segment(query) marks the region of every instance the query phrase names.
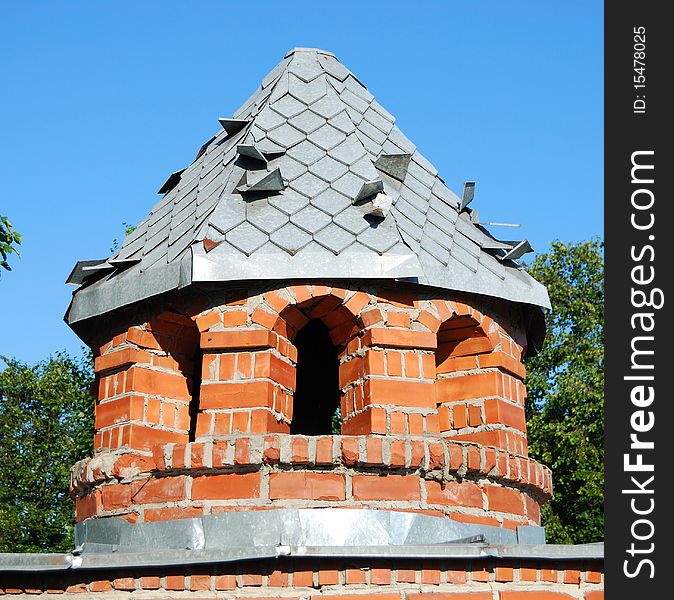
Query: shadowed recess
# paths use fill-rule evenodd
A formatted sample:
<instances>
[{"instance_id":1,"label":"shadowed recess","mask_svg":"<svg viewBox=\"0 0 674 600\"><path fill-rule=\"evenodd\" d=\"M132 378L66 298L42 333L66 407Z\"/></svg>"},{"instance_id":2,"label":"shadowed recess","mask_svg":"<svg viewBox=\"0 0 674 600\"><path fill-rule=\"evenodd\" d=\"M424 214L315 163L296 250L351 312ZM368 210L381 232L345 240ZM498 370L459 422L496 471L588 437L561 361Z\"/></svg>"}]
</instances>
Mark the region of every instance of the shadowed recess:
<instances>
[{"instance_id":1,"label":"shadowed recess","mask_svg":"<svg viewBox=\"0 0 674 600\"><path fill-rule=\"evenodd\" d=\"M324 435L332 433L331 419L339 403L338 354L330 338L328 329L320 320L314 319L309 322L297 335L294 341L298 351L296 390L293 401L293 415L290 432L294 434L315 435Z\"/></svg>"}]
</instances>

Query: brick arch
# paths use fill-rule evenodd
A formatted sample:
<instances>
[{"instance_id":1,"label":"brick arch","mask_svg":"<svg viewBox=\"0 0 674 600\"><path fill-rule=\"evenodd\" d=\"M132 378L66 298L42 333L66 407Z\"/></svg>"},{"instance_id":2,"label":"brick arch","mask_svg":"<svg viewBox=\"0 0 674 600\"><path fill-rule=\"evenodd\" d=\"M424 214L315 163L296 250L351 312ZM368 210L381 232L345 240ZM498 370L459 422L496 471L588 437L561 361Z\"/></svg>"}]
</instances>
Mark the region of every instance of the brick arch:
<instances>
[{"instance_id":1,"label":"brick arch","mask_svg":"<svg viewBox=\"0 0 674 600\"><path fill-rule=\"evenodd\" d=\"M365 325L361 315L375 299L363 291L316 284L281 287L212 308L194 317L202 333L201 345L204 353L199 413L196 430L196 439L213 439L233 433L289 432L293 412L293 396L296 386L297 349L292 342L300 330L312 319L319 319L328 327L333 344L343 353L352 340L362 334Z\"/></svg>"},{"instance_id":2,"label":"brick arch","mask_svg":"<svg viewBox=\"0 0 674 600\"><path fill-rule=\"evenodd\" d=\"M263 304L256 311L260 318L262 310L277 315L270 329L292 342L299 331L312 319L319 319L328 327L332 341L337 346L344 346L366 327L360 315L368 305L376 301L372 296L362 291L320 285L304 286L291 286L280 291L276 290L265 293L262 298ZM272 320L267 318L266 323Z\"/></svg>"},{"instance_id":3,"label":"brick arch","mask_svg":"<svg viewBox=\"0 0 674 600\"><path fill-rule=\"evenodd\" d=\"M523 381L525 372L519 357L512 354L513 343L503 327L492 318L475 308L455 300L433 300L432 305L439 317L432 324L437 337L436 362L436 396L441 434L463 441L473 441L488 446L495 446L519 454L527 454L526 430L524 404L526 394Z\"/></svg>"}]
</instances>

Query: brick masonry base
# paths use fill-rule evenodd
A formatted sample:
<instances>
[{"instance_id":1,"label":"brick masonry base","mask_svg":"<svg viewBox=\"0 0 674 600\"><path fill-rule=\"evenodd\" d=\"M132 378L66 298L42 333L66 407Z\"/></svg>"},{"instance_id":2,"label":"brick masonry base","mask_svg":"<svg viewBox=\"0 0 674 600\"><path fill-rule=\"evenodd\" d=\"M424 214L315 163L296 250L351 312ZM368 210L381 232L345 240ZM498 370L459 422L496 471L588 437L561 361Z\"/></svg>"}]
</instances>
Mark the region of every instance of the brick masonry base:
<instances>
[{"instance_id":1,"label":"brick masonry base","mask_svg":"<svg viewBox=\"0 0 674 600\"><path fill-rule=\"evenodd\" d=\"M55 574L43 573L0 574L0 594L26 594L32 597L63 597L90 595L102 598L254 598L258 599L285 598L313 600L324 596L336 600L603 600L603 564L598 561L564 561L515 562L506 559L464 560L434 560L422 562L412 559L381 560L363 559L326 560L308 559L277 559L273 561L242 562L235 564L186 567L157 567L119 571L73 571Z\"/></svg>"}]
</instances>

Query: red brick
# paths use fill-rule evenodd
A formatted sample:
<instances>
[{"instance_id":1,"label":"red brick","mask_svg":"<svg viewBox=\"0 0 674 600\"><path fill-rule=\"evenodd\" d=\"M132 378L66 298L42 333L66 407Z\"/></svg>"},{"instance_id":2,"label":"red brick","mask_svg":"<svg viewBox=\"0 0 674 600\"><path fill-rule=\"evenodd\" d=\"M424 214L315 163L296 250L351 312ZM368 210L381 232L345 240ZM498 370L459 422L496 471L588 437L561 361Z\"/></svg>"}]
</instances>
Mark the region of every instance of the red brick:
<instances>
[{"instance_id":1,"label":"red brick","mask_svg":"<svg viewBox=\"0 0 674 600\"><path fill-rule=\"evenodd\" d=\"M374 325L383 321L383 317L381 312L378 308L374 308L362 312L359 316L365 327L370 327Z\"/></svg>"},{"instance_id":2,"label":"red brick","mask_svg":"<svg viewBox=\"0 0 674 600\"><path fill-rule=\"evenodd\" d=\"M484 401L487 423L492 424L498 423L515 428L522 432L526 432L525 412L522 406L516 405L497 399L491 399Z\"/></svg>"},{"instance_id":3,"label":"red brick","mask_svg":"<svg viewBox=\"0 0 674 600\"><path fill-rule=\"evenodd\" d=\"M333 436L325 436L317 439L316 442L316 457L315 462L319 465L329 465L333 463Z\"/></svg>"},{"instance_id":4,"label":"red brick","mask_svg":"<svg viewBox=\"0 0 674 600\"><path fill-rule=\"evenodd\" d=\"M140 589L149 589L153 590L158 589L161 587L160 577L152 576L145 576L140 578Z\"/></svg>"},{"instance_id":5,"label":"red brick","mask_svg":"<svg viewBox=\"0 0 674 600\"><path fill-rule=\"evenodd\" d=\"M372 328L367 331L363 338L362 342L364 346L376 346L398 348L433 349L437 348L437 342L436 335L431 332L424 332L400 329L376 328Z\"/></svg>"},{"instance_id":6,"label":"red brick","mask_svg":"<svg viewBox=\"0 0 674 600\"><path fill-rule=\"evenodd\" d=\"M364 464L369 465L383 465L382 446L382 438L368 436L366 440L366 459Z\"/></svg>"},{"instance_id":7,"label":"red brick","mask_svg":"<svg viewBox=\"0 0 674 600\"><path fill-rule=\"evenodd\" d=\"M95 358L94 365L95 372L99 375L109 370L119 368L138 363L149 364L151 355L145 350L140 350L133 348L125 348L120 350L99 356Z\"/></svg>"},{"instance_id":8,"label":"red brick","mask_svg":"<svg viewBox=\"0 0 674 600\"><path fill-rule=\"evenodd\" d=\"M440 329L441 321L431 313L425 310L422 310L417 318L417 321L422 324L428 329L432 332L436 332Z\"/></svg>"},{"instance_id":9,"label":"red brick","mask_svg":"<svg viewBox=\"0 0 674 600\"><path fill-rule=\"evenodd\" d=\"M222 322L222 317L221 313L216 310L212 310L207 313L203 315L199 316L195 318L196 325L200 332L206 331L216 324Z\"/></svg>"},{"instance_id":10,"label":"red brick","mask_svg":"<svg viewBox=\"0 0 674 600\"><path fill-rule=\"evenodd\" d=\"M467 581L467 572L464 570L449 570L446 572L447 578L447 583L452 584L465 584Z\"/></svg>"},{"instance_id":11,"label":"red brick","mask_svg":"<svg viewBox=\"0 0 674 600\"><path fill-rule=\"evenodd\" d=\"M221 575L215 577L215 590L219 591L226 590L228 591L236 589L236 579L235 575Z\"/></svg>"},{"instance_id":12,"label":"red brick","mask_svg":"<svg viewBox=\"0 0 674 600\"><path fill-rule=\"evenodd\" d=\"M206 591L211 589L211 579L210 575L194 575L194 574L190 576L190 591Z\"/></svg>"},{"instance_id":13,"label":"red brick","mask_svg":"<svg viewBox=\"0 0 674 600\"><path fill-rule=\"evenodd\" d=\"M320 586L329 585L339 585L339 571L335 569L321 569L318 573L318 581Z\"/></svg>"},{"instance_id":14,"label":"red brick","mask_svg":"<svg viewBox=\"0 0 674 600\"><path fill-rule=\"evenodd\" d=\"M101 429L116 424L133 421L143 421L144 417L144 398L139 396L126 396L97 404L95 408L95 425L96 429Z\"/></svg>"},{"instance_id":15,"label":"red brick","mask_svg":"<svg viewBox=\"0 0 674 600\"><path fill-rule=\"evenodd\" d=\"M243 310L234 310L232 311L225 311L222 316L223 321L225 328L243 326L247 324L247 311Z\"/></svg>"},{"instance_id":16,"label":"red brick","mask_svg":"<svg viewBox=\"0 0 674 600\"><path fill-rule=\"evenodd\" d=\"M467 481L446 483L443 489L440 483L435 481L426 481L427 498L428 504L437 504L451 506L460 506L482 508L483 504L483 498L481 489L474 483Z\"/></svg>"},{"instance_id":17,"label":"red brick","mask_svg":"<svg viewBox=\"0 0 674 600\"><path fill-rule=\"evenodd\" d=\"M385 375L384 358L385 354L384 351L368 349L365 353L364 360L365 374L374 375Z\"/></svg>"},{"instance_id":18,"label":"red brick","mask_svg":"<svg viewBox=\"0 0 674 600\"><path fill-rule=\"evenodd\" d=\"M173 476L175 477L157 478L151 478L133 483L134 491L132 498L133 504L146 504L168 502L181 500L185 498L186 488L186 476Z\"/></svg>"},{"instance_id":19,"label":"red brick","mask_svg":"<svg viewBox=\"0 0 674 600\"><path fill-rule=\"evenodd\" d=\"M512 567L495 567L495 580L499 582L509 582L513 581L514 576Z\"/></svg>"},{"instance_id":20,"label":"red brick","mask_svg":"<svg viewBox=\"0 0 674 600\"><path fill-rule=\"evenodd\" d=\"M369 379L365 382L366 404L378 404L424 408L436 408L434 383L412 380Z\"/></svg>"},{"instance_id":21,"label":"red brick","mask_svg":"<svg viewBox=\"0 0 674 600\"><path fill-rule=\"evenodd\" d=\"M521 515L524 513L522 497L522 493L517 490L491 485L487 485L484 489L487 497L489 510L497 511Z\"/></svg>"},{"instance_id":22,"label":"red brick","mask_svg":"<svg viewBox=\"0 0 674 600\"><path fill-rule=\"evenodd\" d=\"M399 569L397 570L396 581L400 583L415 583L416 577L416 571L411 569Z\"/></svg>"},{"instance_id":23,"label":"red brick","mask_svg":"<svg viewBox=\"0 0 674 600\"><path fill-rule=\"evenodd\" d=\"M292 437L292 454L291 459L293 463L301 464L305 464L309 462L308 444L308 440L303 437Z\"/></svg>"},{"instance_id":24,"label":"red brick","mask_svg":"<svg viewBox=\"0 0 674 600\"><path fill-rule=\"evenodd\" d=\"M218 475L207 475L195 477L192 484L192 500L225 499L258 498L260 491L260 472L253 472L251 473L233 473Z\"/></svg>"},{"instance_id":25,"label":"red brick","mask_svg":"<svg viewBox=\"0 0 674 600\"><path fill-rule=\"evenodd\" d=\"M345 500L346 496L344 475L329 473L294 472L271 473L269 477L269 499L296 499L319 500Z\"/></svg>"},{"instance_id":26,"label":"red brick","mask_svg":"<svg viewBox=\"0 0 674 600\"><path fill-rule=\"evenodd\" d=\"M91 584L91 592L105 592L112 591L113 587L111 582L107 580L103 580L99 581L93 581Z\"/></svg>"},{"instance_id":27,"label":"red brick","mask_svg":"<svg viewBox=\"0 0 674 600\"><path fill-rule=\"evenodd\" d=\"M365 569L359 568L346 568L345 571L345 578L346 584L352 585L353 584L366 584L366 573Z\"/></svg>"},{"instance_id":28,"label":"red brick","mask_svg":"<svg viewBox=\"0 0 674 600\"><path fill-rule=\"evenodd\" d=\"M200 409L217 408L247 408L266 407L271 408L273 404L273 395L274 387L271 381L250 381L248 382L219 383L200 386Z\"/></svg>"},{"instance_id":29,"label":"red brick","mask_svg":"<svg viewBox=\"0 0 674 600\"><path fill-rule=\"evenodd\" d=\"M489 592L465 592L431 593L407 594L407 600L492 600L493 597L491 591Z\"/></svg>"},{"instance_id":30,"label":"red brick","mask_svg":"<svg viewBox=\"0 0 674 600\"><path fill-rule=\"evenodd\" d=\"M501 591L500 596L500 600L563 600L568 599L570 600L576 597L562 592L537 590L535 591Z\"/></svg>"},{"instance_id":31,"label":"red brick","mask_svg":"<svg viewBox=\"0 0 674 600\"><path fill-rule=\"evenodd\" d=\"M433 584L437 585L440 584L440 576L441 574L439 569L422 568L421 580L422 584Z\"/></svg>"},{"instance_id":32,"label":"red brick","mask_svg":"<svg viewBox=\"0 0 674 600\"><path fill-rule=\"evenodd\" d=\"M369 408L359 414L343 422L342 429L342 433L346 435L354 435L374 433L386 434L386 410L379 408Z\"/></svg>"},{"instance_id":33,"label":"red brick","mask_svg":"<svg viewBox=\"0 0 674 600\"><path fill-rule=\"evenodd\" d=\"M201 334L201 349L214 349L257 348L263 348L274 347L276 343L276 335L270 331L263 329L249 329L245 330L229 330L217 332L207 332Z\"/></svg>"},{"instance_id":34,"label":"red brick","mask_svg":"<svg viewBox=\"0 0 674 600\"><path fill-rule=\"evenodd\" d=\"M411 324L410 314L406 312L399 312L388 310L386 318L386 324L388 327L409 328Z\"/></svg>"},{"instance_id":35,"label":"red brick","mask_svg":"<svg viewBox=\"0 0 674 600\"><path fill-rule=\"evenodd\" d=\"M126 508L131 505L131 496L132 486L127 484L113 484L100 487L102 503L105 510L112 510Z\"/></svg>"},{"instance_id":36,"label":"red brick","mask_svg":"<svg viewBox=\"0 0 674 600\"><path fill-rule=\"evenodd\" d=\"M166 508L150 509L145 509L144 514L144 520L147 522L162 521L178 519L199 517L203 515L203 509L200 507L164 507Z\"/></svg>"},{"instance_id":37,"label":"red brick","mask_svg":"<svg viewBox=\"0 0 674 600\"><path fill-rule=\"evenodd\" d=\"M131 367L127 372L126 385L125 390L129 392L133 391L162 396L166 398L191 400L191 394L188 384L188 379L181 375L135 367Z\"/></svg>"},{"instance_id":38,"label":"red brick","mask_svg":"<svg viewBox=\"0 0 674 600\"><path fill-rule=\"evenodd\" d=\"M602 590L596 590L594 591L586 592L584 598L586 600L604 600L604 591Z\"/></svg>"},{"instance_id":39,"label":"red brick","mask_svg":"<svg viewBox=\"0 0 674 600\"><path fill-rule=\"evenodd\" d=\"M601 572L597 571L587 571L586 575L586 579L588 583L600 583L601 581L602 576Z\"/></svg>"},{"instance_id":40,"label":"red brick","mask_svg":"<svg viewBox=\"0 0 674 600\"><path fill-rule=\"evenodd\" d=\"M390 466L395 467L404 467L406 463L405 449L405 445L404 441L400 440L395 440L391 442L390 449Z\"/></svg>"},{"instance_id":41,"label":"red brick","mask_svg":"<svg viewBox=\"0 0 674 600\"><path fill-rule=\"evenodd\" d=\"M392 573L390 568L374 568L374 567L370 569L370 573L371 585L390 585L391 581Z\"/></svg>"},{"instance_id":42,"label":"red brick","mask_svg":"<svg viewBox=\"0 0 674 600\"><path fill-rule=\"evenodd\" d=\"M452 402L461 400L485 398L502 395L503 391L502 389L501 374L496 372L462 375L438 380L436 384L437 388L437 399L439 403L444 402Z\"/></svg>"},{"instance_id":43,"label":"red brick","mask_svg":"<svg viewBox=\"0 0 674 600\"><path fill-rule=\"evenodd\" d=\"M415 477L400 475L374 476L359 475L354 475L352 480L353 488L353 496L355 500L420 500L419 480Z\"/></svg>"},{"instance_id":44,"label":"red brick","mask_svg":"<svg viewBox=\"0 0 674 600\"><path fill-rule=\"evenodd\" d=\"M249 574L245 574L241 575L242 586L249 586L253 587L262 586L263 582L262 574L253 573Z\"/></svg>"},{"instance_id":45,"label":"red brick","mask_svg":"<svg viewBox=\"0 0 674 600\"><path fill-rule=\"evenodd\" d=\"M296 570L293 574L293 587L313 587L313 571L302 570L302 571Z\"/></svg>"},{"instance_id":46,"label":"red brick","mask_svg":"<svg viewBox=\"0 0 674 600\"><path fill-rule=\"evenodd\" d=\"M283 571L275 570L269 574L268 579L268 587L288 587L288 573Z\"/></svg>"},{"instance_id":47,"label":"red brick","mask_svg":"<svg viewBox=\"0 0 674 600\"><path fill-rule=\"evenodd\" d=\"M167 575L165 582L165 589L170 590L181 591L185 589L185 577L181 575Z\"/></svg>"},{"instance_id":48,"label":"red brick","mask_svg":"<svg viewBox=\"0 0 674 600\"><path fill-rule=\"evenodd\" d=\"M126 577L124 578L118 578L113 581L113 587L117 590L135 590L135 579L131 577Z\"/></svg>"}]
</instances>

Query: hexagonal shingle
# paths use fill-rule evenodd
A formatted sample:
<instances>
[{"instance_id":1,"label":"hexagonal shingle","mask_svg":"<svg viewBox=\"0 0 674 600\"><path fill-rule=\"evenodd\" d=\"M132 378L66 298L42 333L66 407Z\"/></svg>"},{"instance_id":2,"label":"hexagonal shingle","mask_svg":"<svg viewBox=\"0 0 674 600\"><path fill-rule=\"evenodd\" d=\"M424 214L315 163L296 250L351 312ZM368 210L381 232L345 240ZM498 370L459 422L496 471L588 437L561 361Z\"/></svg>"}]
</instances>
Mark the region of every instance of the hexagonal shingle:
<instances>
[{"instance_id":1,"label":"hexagonal shingle","mask_svg":"<svg viewBox=\"0 0 674 600\"><path fill-rule=\"evenodd\" d=\"M311 173L307 172L291 182L290 186L295 190L311 199L316 196L327 188L329 184Z\"/></svg>"},{"instance_id":2,"label":"hexagonal shingle","mask_svg":"<svg viewBox=\"0 0 674 600\"><path fill-rule=\"evenodd\" d=\"M289 93L303 103L309 105L326 95L327 91L327 84L324 77L317 78L307 83L293 75L289 75Z\"/></svg>"},{"instance_id":3,"label":"hexagonal shingle","mask_svg":"<svg viewBox=\"0 0 674 600\"><path fill-rule=\"evenodd\" d=\"M331 217L322 211L312 206L308 206L295 214L290 219L291 222L308 232L308 233L313 234L320 230L331 222Z\"/></svg>"},{"instance_id":4,"label":"hexagonal shingle","mask_svg":"<svg viewBox=\"0 0 674 600\"><path fill-rule=\"evenodd\" d=\"M341 212L347 207L351 205L352 201L342 194L331 188L329 188L317 196L311 199L311 203L331 215L335 215Z\"/></svg>"},{"instance_id":5,"label":"hexagonal shingle","mask_svg":"<svg viewBox=\"0 0 674 600\"><path fill-rule=\"evenodd\" d=\"M268 236L248 222L246 222L229 231L226 235L226 240L231 244L247 255L251 254L268 240Z\"/></svg>"},{"instance_id":6,"label":"hexagonal shingle","mask_svg":"<svg viewBox=\"0 0 674 600\"><path fill-rule=\"evenodd\" d=\"M268 133L268 137L274 142L279 144L287 148L296 144L305 138L305 134L301 132L287 123L284 124Z\"/></svg>"},{"instance_id":7,"label":"hexagonal shingle","mask_svg":"<svg viewBox=\"0 0 674 600\"><path fill-rule=\"evenodd\" d=\"M321 148L327 151L336 146L346 138L345 134L327 123L308 136L309 140Z\"/></svg>"},{"instance_id":8,"label":"hexagonal shingle","mask_svg":"<svg viewBox=\"0 0 674 600\"><path fill-rule=\"evenodd\" d=\"M280 164L281 173L284 179L290 182L307 171L307 166L294 159L289 156L284 156Z\"/></svg>"},{"instance_id":9,"label":"hexagonal shingle","mask_svg":"<svg viewBox=\"0 0 674 600\"><path fill-rule=\"evenodd\" d=\"M309 243L312 239L310 235L291 223L289 223L273 233L270 237L271 241L278 246L293 255Z\"/></svg>"},{"instance_id":10,"label":"hexagonal shingle","mask_svg":"<svg viewBox=\"0 0 674 600\"><path fill-rule=\"evenodd\" d=\"M366 155L366 151L355 134L351 134L335 148L331 149L330 156L348 165L351 165Z\"/></svg>"},{"instance_id":11,"label":"hexagonal shingle","mask_svg":"<svg viewBox=\"0 0 674 600\"><path fill-rule=\"evenodd\" d=\"M337 254L356 240L355 236L340 227L334 223L332 223L313 236L315 241L334 253Z\"/></svg>"},{"instance_id":12,"label":"hexagonal shingle","mask_svg":"<svg viewBox=\"0 0 674 600\"><path fill-rule=\"evenodd\" d=\"M262 231L268 234L279 228L283 225L288 222L288 216L268 203L266 199L261 199L249 203L247 206L247 220Z\"/></svg>"},{"instance_id":13,"label":"hexagonal shingle","mask_svg":"<svg viewBox=\"0 0 674 600\"><path fill-rule=\"evenodd\" d=\"M306 165L310 165L326 154L325 151L307 140L306 140L287 150L287 155Z\"/></svg>"},{"instance_id":14,"label":"hexagonal shingle","mask_svg":"<svg viewBox=\"0 0 674 600\"><path fill-rule=\"evenodd\" d=\"M285 120L285 118L271 108L266 106L257 116L255 119L255 124L260 128L266 131L268 131L282 124Z\"/></svg>"},{"instance_id":15,"label":"hexagonal shingle","mask_svg":"<svg viewBox=\"0 0 674 600\"><path fill-rule=\"evenodd\" d=\"M268 203L277 208L288 215L292 215L300 210L309 203L308 198L292 189L286 189L280 194L268 197Z\"/></svg>"},{"instance_id":16,"label":"hexagonal shingle","mask_svg":"<svg viewBox=\"0 0 674 600\"><path fill-rule=\"evenodd\" d=\"M308 109L298 115L290 119L289 123L304 133L308 134L314 131L326 123L326 120Z\"/></svg>"},{"instance_id":17,"label":"hexagonal shingle","mask_svg":"<svg viewBox=\"0 0 674 600\"><path fill-rule=\"evenodd\" d=\"M306 107L304 104L288 94L287 94L269 106L274 110L285 118L290 118L302 112Z\"/></svg>"},{"instance_id":18,"label":"hexagonal shingle","mask_svg":"<svg viewBox=\"0 0 674 600\"><path fill-rule=\"evenodd\" d=\"M388 250L398 242L400 238L398 233L389 226L383 224L377 227L371 227L367 230L357 236L358 241L379 253L382 254Z\"/></svg>"},{"instance_id":19,"label":"hexagonal shingle","mask_svg":"<svg viewBox=\"0 0 674 600\"><path fill-rule=\"evenodd\" d=\"M329 119L333 117L343 110L344 110L345 106L339 99L337 95L334 93L329 93L319 100L311 105L311 110L327 119Z\"/></svg>"},{"instance_id":20,"label":"hexagonal shingle","mask_svg":"<svg viewBox=\"0 0 674 600\"><path fill-rule=\"evenodd\" d=\"M334 221L340 226L356 236L366 230L370 225L368 221L365 218L362 212L356 208L349 207L334 217Z\"/></svg>"},{"instance_id":21,"label":"hexagonal shingle","mask_svg":"<svg viewBox=\"0 0 674 600\"><path fill-rule=\"evenodd\" d=\"M360 191L365 180L350 172L348 172L332 184L332 187L349 198L354 200Z\"/></svg>"},{"instance_id":22,"label":"hexagonal shingle","mask_svg":"<svg viewBox=\"0 0 674 600\"><path fill-rule=\"evenodd\" d=\"M309 171L328 182L331 183L346 173L348 167L328 156L327 155L309 167Z\"/></svg>"}]
</instances>

